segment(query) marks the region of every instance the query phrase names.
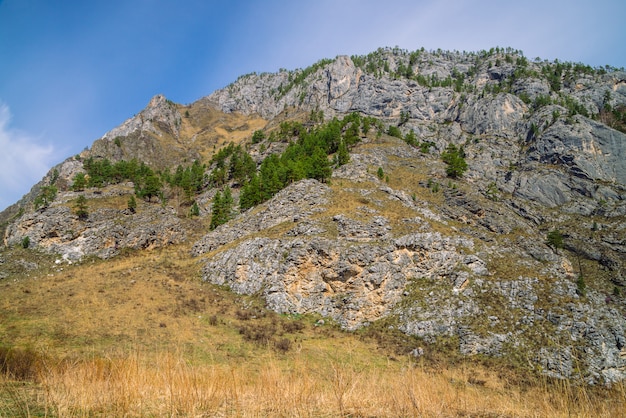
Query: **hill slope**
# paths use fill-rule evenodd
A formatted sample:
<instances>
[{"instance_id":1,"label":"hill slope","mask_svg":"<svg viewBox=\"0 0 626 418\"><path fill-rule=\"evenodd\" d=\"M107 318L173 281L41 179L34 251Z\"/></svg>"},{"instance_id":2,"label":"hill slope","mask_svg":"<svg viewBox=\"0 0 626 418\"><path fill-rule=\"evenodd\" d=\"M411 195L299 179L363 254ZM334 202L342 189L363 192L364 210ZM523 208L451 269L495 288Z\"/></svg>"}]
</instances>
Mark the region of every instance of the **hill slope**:
<instances>
[{"instance_id":1,"label":"hill slope","mask_svg":"<svg viewBox=\"0 0 626 418\"><path fill-rule=\"evenodd\" d=\"M19 245L55 254L68 261L115 257L129 248L148 249L182 243L201 264L201 279L243 294L259 295L273 311L292 315L316 314L349 330L367 327L384 339L397 330L412 338L402 349L409 353L452 342L462 354L504 357L554 377L579 377L588 382L618 381L626 377L624 273L626 248L626 73L613 69L596 69L580 64L527 60L519 51L498 49L473 53L379 50L365 56L323 60L306 69L242 76L230 86L184 107L157 95L142 112L97 140L90 149L56 166L26 197L3 213L5 252ZM228 204L223 222L214 222L227 192L244 208ZM87 188L74 187L80 173L87 173ZM6 263L0 269L4 281L13 275ZM80 197L85 197L88 214L80 213ZM135 193L140 203L135 208L127 202ZM333 163L332 175L318 168Z\"/></svg>"}]
</instances>

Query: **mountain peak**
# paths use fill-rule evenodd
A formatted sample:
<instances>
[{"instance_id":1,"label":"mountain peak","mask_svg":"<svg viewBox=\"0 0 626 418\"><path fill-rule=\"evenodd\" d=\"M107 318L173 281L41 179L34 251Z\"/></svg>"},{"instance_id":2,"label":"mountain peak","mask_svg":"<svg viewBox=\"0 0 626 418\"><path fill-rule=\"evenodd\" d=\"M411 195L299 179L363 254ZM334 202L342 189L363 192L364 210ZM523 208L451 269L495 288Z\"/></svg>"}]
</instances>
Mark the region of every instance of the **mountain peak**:
<instances>
[{"instance_id":1,"label":"mountain peak","mask_svg":"<svg viewBox=\"0 0 626 418\"><path fill-rule=\"evenodd\" d=\"M165 96L161 94L156 94L158 95L153 96L149 103L147 107L150 108L161 106L167 103L167 100Z\"/></svg>"}]
</instances>

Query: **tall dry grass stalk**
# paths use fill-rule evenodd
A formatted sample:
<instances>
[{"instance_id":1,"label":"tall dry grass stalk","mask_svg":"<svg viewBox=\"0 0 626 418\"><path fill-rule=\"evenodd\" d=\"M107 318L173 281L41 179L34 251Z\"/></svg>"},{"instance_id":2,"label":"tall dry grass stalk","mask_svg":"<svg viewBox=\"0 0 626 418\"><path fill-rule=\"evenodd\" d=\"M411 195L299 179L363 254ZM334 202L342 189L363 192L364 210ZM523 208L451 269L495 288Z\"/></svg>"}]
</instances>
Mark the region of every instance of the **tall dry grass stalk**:
<instances>
[{"instance_id":1,"label":"tall dry grass stalk","mask_svg":"<svg viewBox=\"0 0 626 418\"><path fill-rule=\"evenodd\" d=\"M261 366L252 366L248 363L192 365L178 354L167 353L145 356L138 353L128 356L100 358L55 364L45 363L40 373L40 395L30 398L31 409L45 411L47 415L68 417L91 416L242 416L312 417L329 416L368 416L387 417L412 416L435 417L470 416L536 417L607 417L626 416L624 386L606 392L607 396L564 382L557 384L541 384L527 388L512 387L491 372L479 369L446 369L436 372L415 365L392 363L387 367L365 367L329 358L327 362L311 361L304 357L291 359L269 358ZM28 405L19 407L22 414L27 416ZM11 410L0 408L0 416ZM13 398L22 396L13 392ZM2 387L7 387L6 377Z\"/></svg>"}]
</instances>

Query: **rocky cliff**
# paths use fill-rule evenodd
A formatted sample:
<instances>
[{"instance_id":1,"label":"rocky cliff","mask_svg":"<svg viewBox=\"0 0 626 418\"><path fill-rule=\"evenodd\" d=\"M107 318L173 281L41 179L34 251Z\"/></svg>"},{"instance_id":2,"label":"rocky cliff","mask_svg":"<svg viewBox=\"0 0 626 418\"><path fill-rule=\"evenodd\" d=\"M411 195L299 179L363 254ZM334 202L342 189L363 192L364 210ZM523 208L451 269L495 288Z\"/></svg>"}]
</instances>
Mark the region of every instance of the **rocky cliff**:
<instances>
[{"instance_id":1,"label":"rocky cliff","mask_svg":"<svg viewBox=\"0 0 626 418\"><path fill-rule=\"evenodd\" d=\"M185 107L157 95L146 109L94 142L91 148L54 168L21 202L3 214L5 246L21 245L27 236L31 246L76 260L88 255L110 258L125 248L144 248L190 241L192 255L201 261L203 279L240 293L260 295L275 312L320 315L351 331L378 322L414 337L417 345L453 339L463 354L499 356L514 359L555 377L580 377L589 382L617 381L626 378L625 292L626 240L626 72L610 68L591 68L582 64L527 60L519 51L498 48L474 53L381 49L368 55L323 60L305 69L243 76L229 86ZM233 177L235 163L218 156L227 144L242 145L262 173L266 156L286 150L303 131L314 132L321 123L350 117L351 113L367 119L375 129L358 128L350 143L349 161L336 165L330 181L302 180L294 182L265 202L234 214L232 220L199 237L198 224L211 219L217 191L229 187L236 199L244 193L245 180ZM87 172L82 164L87 158L115 161L137 159L159 171L166 186L156 203L149 197L135 213L124 206L135 190L131 182L78 192L69 190L77 173ZM191 199L198 204L199 222L186 220L189 201L171 179L177 164L188 165L194 160L203 161L206 177ZM462 176L450 176L441 157L452 144L468 165ZM60 191L49 205L34 210L35 197L50 184ZM86 196L93 208L85 220L70 209L79 195ZM561 234L562 242L545 240L551 231ZM340 133L346 139L352 124L344 124Z\"/></svg>"}]
</instances>

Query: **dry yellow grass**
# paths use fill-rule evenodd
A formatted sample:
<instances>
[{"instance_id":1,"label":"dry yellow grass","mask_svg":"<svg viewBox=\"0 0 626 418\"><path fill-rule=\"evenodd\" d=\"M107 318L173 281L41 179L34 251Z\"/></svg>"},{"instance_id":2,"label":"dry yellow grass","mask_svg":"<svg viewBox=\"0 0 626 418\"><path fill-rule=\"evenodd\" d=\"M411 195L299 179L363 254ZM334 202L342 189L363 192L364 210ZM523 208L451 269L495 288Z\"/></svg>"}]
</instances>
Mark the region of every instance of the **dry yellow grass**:
<instances>
[{"instance_id":1,"label":"dry yellow grass","mask_svg":"<svg viewBox=\"0 0 626 418\"><path fill-rule=\"evenodd\" d=\"M180 137L185 146L196 149L205 160L209 160L214 153L222 147L230 142L237 144L252 136L255 130L263 129L268 123L260 117L247 116L236 113L224 113L209 106L200 101L186 107L180 106L179 110L183 116L180 128Z\"/></svg>"},{"instance_id":2,"label":"dry yellow grass","mask_svg":"<svg viewBox=\"0 0 626 418\"><path fill-rule=\"evenodd\" d=\"M510 376L468 361L456 365L432 364L423 358L419 363L377 347L372 341L328 326L313 327L314 318L286 318L263 310L256 299L241 297L199 281L196 261L188 257L185 246L175 246L166 249L131 253L106 262L95 261L76 266L45 267L52 259L40 258L40 269L4 282L0 302L0 342L12 344L18 352L35 354L23 355L27 372L17 381L4 366L0 375L0 416L247 416L375 416L386 417L409 416L442 417L464 416L525 417L605 417L626 415L624 387L590 389L565 382L555 383L530 379L534 384L510 382ZM255 327L292 342L288 351L277 351L272 340L261 342L248 340L241 334L241 326ZM289 331L289 323L300 322L303 328ZM27 251L19 251L18 257L29 255ZM245 312L257 314L256 320Z\"/></svg>"},{"instance_id":3,"label":"dry yellow grass","mask_svg":"<svg viewBox=\"0 0 626 418\"><path fill-rule=\"evenodd\" d=\"M480 367L447 369L435 372L424 367L407 362L369 367L324 353L315 353L314 360L302 351L288 358L266 357L263 363L253 367L241 362L202 364L195 364L178 353L166 352L150 355L137 351L121 357L98 357L60 364L45 364L39 376L40 382L37 389L11 398L23 400L34 411L42 411L53 416L243 416L281 416L285 417L356 416L396 417L407 416L442 417L468 416L521 417L615 417L625 415L623 387L613 388L605 399L598 393L566 384L538 386L524 389L507 386L506 382ZM16 411L16 407L0 397L0 415ZM11 382L5 378L0 381L0 388L9 388Z\"/></svg>"}]
</instances>

